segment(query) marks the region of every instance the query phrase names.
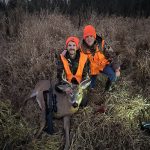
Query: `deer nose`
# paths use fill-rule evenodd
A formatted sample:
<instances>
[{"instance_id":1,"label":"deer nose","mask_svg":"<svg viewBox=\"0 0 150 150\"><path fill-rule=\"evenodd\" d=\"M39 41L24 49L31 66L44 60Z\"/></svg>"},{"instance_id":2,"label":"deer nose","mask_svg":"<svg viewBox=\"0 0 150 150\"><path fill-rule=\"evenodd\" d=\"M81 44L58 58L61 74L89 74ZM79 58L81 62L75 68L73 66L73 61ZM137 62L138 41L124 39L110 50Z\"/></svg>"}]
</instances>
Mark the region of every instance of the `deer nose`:
<instances>
[{"instance_id":1,"label":"deer nose","mask_svg":"<svg viewBox=\"0 0 150 150\"><path fill-rule=\"evenodd\" d=\"M75 102L71 105L75 108L78 107L78 103Z\"/></svg>"}]
</instances>

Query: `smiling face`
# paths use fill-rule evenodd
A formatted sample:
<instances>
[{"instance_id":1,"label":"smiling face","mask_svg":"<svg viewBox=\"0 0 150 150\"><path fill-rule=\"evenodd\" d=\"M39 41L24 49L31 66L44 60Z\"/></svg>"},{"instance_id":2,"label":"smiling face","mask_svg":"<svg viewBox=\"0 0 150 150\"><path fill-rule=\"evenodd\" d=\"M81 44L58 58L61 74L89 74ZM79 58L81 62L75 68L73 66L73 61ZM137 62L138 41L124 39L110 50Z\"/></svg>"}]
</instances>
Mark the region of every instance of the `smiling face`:
<instances>
[{"instance_id":1,"label":"smiling face","mask_svg":"<svg viewBox=\"0 0 150 150\"><path fill-rule=\"evenodd\" d=\"M92 46L94 44L95 38L92 36L88 36L85 38L85 42L86 42L88 46Z\"/></svg>"},{"instance_id":2,"label":"smiling face","mask_svg":"<svg viewBox=\"0 0 150 150\"><path fill-rule=\"evenodd\" d=\"M67 46L67 49L70 55L72 56L76 54L77 47L75 43L75 42L70 41Z\"/></svg>"}]
</instances>

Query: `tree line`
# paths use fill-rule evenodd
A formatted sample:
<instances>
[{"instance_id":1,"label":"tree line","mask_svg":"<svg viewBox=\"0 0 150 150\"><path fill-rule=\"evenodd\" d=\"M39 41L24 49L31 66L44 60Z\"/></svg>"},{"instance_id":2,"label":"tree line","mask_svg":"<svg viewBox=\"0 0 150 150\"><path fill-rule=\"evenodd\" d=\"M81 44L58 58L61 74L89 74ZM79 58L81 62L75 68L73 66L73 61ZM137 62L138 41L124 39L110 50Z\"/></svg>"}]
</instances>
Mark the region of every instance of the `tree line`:
<instances>
[{"instance_id":1,"label":"tree line","mask_svg":"<svg viewBox=\"0 0 150 150\"><path fill-rule=\"evenodd\" d=\"M77 26L80 27L84 21L90 17L92 13L95 13L99 15L105 15L109 16L113 15L127 17L146 17L146 18L150 16L150 0L0 0L0 30L5 30L5 35L17 35L20 23L21 23L23 14L26 13L30 14L34 13L38 14L42 11L49 13L57 12L63 14L76 18ZM2 26L2 24L1 20L5 20ZM13 28L9 27L12 26Z\"/></svg>"},{"instance_id":2,"label":"tree line","mask_svg":"<svg viewBox=\"0 0 150 150\"><path fill-rule=\"evenodd\" d=\"M0 10L2 11L6 9L7 6L8 10L9 9L13 9L18 6L23 8L26 12L32 13L35 12L39 12L42 10L46 10L49 12L53 12L57 10L58 12L69 15L76 15L81 12L85 16L83 17L87 17L86 15L91 14L89 13L95 12L99 15L114 15L127 17L126 16L134 17L138 16L139 17L148 17L150 14L150 0L6 0L1 0L0 3ZM7 5L8 6L5 5L4 1L6 1Z\"/></svg>"}]
</instances>

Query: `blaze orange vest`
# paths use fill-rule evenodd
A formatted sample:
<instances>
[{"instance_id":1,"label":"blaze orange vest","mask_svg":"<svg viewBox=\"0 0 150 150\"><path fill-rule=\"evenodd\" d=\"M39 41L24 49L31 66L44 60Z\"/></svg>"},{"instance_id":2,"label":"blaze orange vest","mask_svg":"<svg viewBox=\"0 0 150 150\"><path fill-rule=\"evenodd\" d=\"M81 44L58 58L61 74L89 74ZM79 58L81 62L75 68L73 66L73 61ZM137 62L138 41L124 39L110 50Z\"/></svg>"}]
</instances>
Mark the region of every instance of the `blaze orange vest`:
<instances>
[{"instance_id":1,"label":"blaze orange vest","mask_svg":"<svg viewBox=\"0 0 150 150\"><path fill-rule=\"evenodd\" d=\"M70 69L69 64L67 60L61 53L60 57L61 55L61 59L63 63L66 75L67 80L70 82L71 82L72 78L75 78L78 82L79 84L81 82L82 78L83 70L86 62L88 58L86 57L88 56L83 53L81 51L80 54L79 63L77 71L75 75L73 75Z\"/></svg>"},{"instance_id":2,"label":"blaze orange vest","mask_svg":"<svg viewBox=\"0 0 150 150\"><path fill-rule=\"evenodd\" d=\"M90 62L90 69L91 75L95 75L99 74L99 72L103 70L106 65L109 64L108 60L107 60L100 50L98 49L98 45L96 48L96 53L95 51L94 57L91 53L90 50L87 50L87 53L86 53ZM102 49L104 46L104 39L102 42Z\"/></svg>"}]
</instances>

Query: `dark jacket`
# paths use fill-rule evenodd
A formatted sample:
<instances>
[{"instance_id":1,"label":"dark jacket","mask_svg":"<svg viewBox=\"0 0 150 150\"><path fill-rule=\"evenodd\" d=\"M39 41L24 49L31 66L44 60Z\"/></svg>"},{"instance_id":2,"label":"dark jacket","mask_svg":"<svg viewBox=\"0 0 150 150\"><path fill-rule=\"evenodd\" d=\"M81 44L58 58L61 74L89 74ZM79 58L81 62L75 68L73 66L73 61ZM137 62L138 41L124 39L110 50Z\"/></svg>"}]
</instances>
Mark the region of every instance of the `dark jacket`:
<instances>
[{"instance_id":1,"label":"dark jacket","mask_svg":"<svg viewBox=\"0 0 150 150\"><path fill-rule=\"evenodd\" d=\"M77 56L73 59L71 58L68 52L68 50L65 54L64 57L67 59L70 66L70 68L71 72L75 75L77 71L79 63L80 55L80 50L77 50L76 55ZM58 57L57 68L57 78L59 83L62 82L62 74L64 70L64 67L62 62L60 56ZM82 81L85 80L88 74L89 70L89 64L88 59L84 67L82 77ZM78 83L74 77L71 82L75 84L76 84Z\"/></svg>"}]
</instances>

